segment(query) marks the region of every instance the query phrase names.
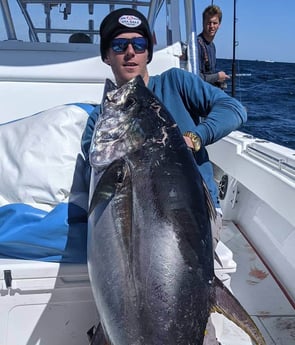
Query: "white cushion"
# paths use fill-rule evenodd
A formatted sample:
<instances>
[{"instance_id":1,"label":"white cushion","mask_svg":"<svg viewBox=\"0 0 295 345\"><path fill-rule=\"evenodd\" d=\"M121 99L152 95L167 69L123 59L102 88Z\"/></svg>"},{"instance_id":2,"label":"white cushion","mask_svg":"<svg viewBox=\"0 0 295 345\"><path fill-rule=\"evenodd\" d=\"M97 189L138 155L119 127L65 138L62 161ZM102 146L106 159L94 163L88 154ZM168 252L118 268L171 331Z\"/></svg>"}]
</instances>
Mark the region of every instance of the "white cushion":
<instances>
[{"instance_id":1,"label":"white cushion","mask_svg":"<svg viewBox=\"0 0 295 345\"><path fill-rule=\"evenodd\" d=\"M83 189L81 175L83 167L83 160L81 154L81 137L86 125L88 113L77 105L62 105L16 121L0 125L0 148L1 152L0 167L0 206L11 203L38 204L39 208L48 209L61 202L67 201L73 184L74 174L78 176L75 190ZM77 175L77 169L80 170Z\"/></svg>"}]
</instances>

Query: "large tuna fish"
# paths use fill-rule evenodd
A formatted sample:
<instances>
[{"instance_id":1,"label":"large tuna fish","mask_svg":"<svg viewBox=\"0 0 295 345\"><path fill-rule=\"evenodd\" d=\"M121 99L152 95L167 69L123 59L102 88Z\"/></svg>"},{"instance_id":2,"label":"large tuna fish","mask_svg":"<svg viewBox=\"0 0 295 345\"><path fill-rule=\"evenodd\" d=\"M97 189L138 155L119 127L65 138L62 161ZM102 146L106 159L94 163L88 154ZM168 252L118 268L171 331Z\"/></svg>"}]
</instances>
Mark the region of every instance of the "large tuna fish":
<instances>
[{"instance_id":1,"label":"large tuna fish","mask_svg":"<svg viewBox=\"0 0 295 345\"><path fill-rule=\"evenodd\" d=\"M90 278L95 300L101 320L102 330L108 343L114 345L177 345L202 344L206 325L210 313L216 305L221 311L236 314L258 344L265 344L253 322L235 299L214 276L211 229L208 208L209 200L193 157L172 117L165 108L145 86L141 78L137 77L117 90L112 81L107 81L102 113L96 125L91 145L90 158L92 169L89 213L88 262ZM221 297L222 304L218 303L216 296ZM96 344L104 344L103 340L97 340ZM230 305L229 311L223 305Z\"/></svg>"}]
</instances>

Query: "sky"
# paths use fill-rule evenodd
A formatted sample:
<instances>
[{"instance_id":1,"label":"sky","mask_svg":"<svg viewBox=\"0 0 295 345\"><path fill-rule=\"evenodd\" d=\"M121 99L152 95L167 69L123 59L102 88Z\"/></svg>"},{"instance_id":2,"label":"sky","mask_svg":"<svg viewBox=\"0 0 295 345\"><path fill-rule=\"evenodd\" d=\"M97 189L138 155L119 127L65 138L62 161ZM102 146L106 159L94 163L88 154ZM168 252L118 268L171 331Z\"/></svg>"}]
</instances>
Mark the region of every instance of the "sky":
<instances>
[{"instance_id":1,"label":"sky","mask_svg":"<svg viewBox=\"0 0 295 345\"><path fill-rule=\"evenodd\" d=\"M271 60L279 62L291 62L295 63L295 26L294 22L295 8L295 0L236 0L236 40L238 44L236 48L236 58L243 60ZM233 50L233 8L234 0L218 0L212 1L222 9L223 14L222 25L217 33L214 41L217 49L217 58L232 58ZM196 0L197 8L196 7L197 16L197 27L199 33L202 29L202 12L206 7L212 3L211 0Z\"/></svg>"}]
</instances>

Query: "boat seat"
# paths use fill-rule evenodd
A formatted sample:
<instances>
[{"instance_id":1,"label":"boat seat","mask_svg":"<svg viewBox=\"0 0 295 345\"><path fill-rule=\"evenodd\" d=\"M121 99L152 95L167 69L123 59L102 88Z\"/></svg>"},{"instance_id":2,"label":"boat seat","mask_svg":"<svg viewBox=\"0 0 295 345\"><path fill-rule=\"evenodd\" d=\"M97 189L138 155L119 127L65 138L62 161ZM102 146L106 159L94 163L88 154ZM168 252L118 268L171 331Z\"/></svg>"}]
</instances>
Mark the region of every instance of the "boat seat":
<instances>
[{"instance_id":1,"label":"boat seat","mask_svg":"<svg viewBox=\"0 0 295 345\"><path fill-rule=\"evenodd\" d=\"M89 114L95 107L90 104L82 104L78 103L58 106L25 118L0 125L1 150L0 173L1 184L0 189L0 257L11 257L19 259L86 263L86 244L87 224L88 192L84 179L85 164L81 148L81 138L86 125Z\"/></svg>"}]
</instances>

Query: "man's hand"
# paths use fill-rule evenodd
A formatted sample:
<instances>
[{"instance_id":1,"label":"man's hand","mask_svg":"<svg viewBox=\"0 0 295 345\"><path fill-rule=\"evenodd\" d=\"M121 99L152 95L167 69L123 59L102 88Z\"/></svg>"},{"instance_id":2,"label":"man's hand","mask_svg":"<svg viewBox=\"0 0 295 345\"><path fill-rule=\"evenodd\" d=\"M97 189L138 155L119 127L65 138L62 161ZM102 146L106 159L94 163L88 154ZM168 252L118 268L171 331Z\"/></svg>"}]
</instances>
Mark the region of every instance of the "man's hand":
<instances>
[{"instance_id":1,"label":"man's hand","mask_svg":"<svg viewBox=\"0 0 295 345\"><path fill-rule=\"evenodd\" d=\"M218 71L218 81L220 82L224 82L225 80L230 79L230 76L225 73L224 71L220 71L219 73Z\"/></svg>"},{"instance_id":2,"label":"man's hand","mask_svg":"<svg viewBox=\"0 0 295 345\"><path fill-rule=\"evenodd\" d=\"M183 137L185 141L187 146L192 149L194 148L193 146L193 142L192 144L191 138L187 137L188 136L183 136Z\"/></svg>"},{"instance_id":3,"label":"man's hand","mask_svg":"<svg viewBox=\"0 0 295 345\"><path fill-rule=\"evenodd\" d=\"M200 137L198 136L194 133L190 131L188 131L183 134L183 136L185 141L188 147L195 151L196 152L200 150L202 144L201 141Z\"/></svg>"}]
</instances>

